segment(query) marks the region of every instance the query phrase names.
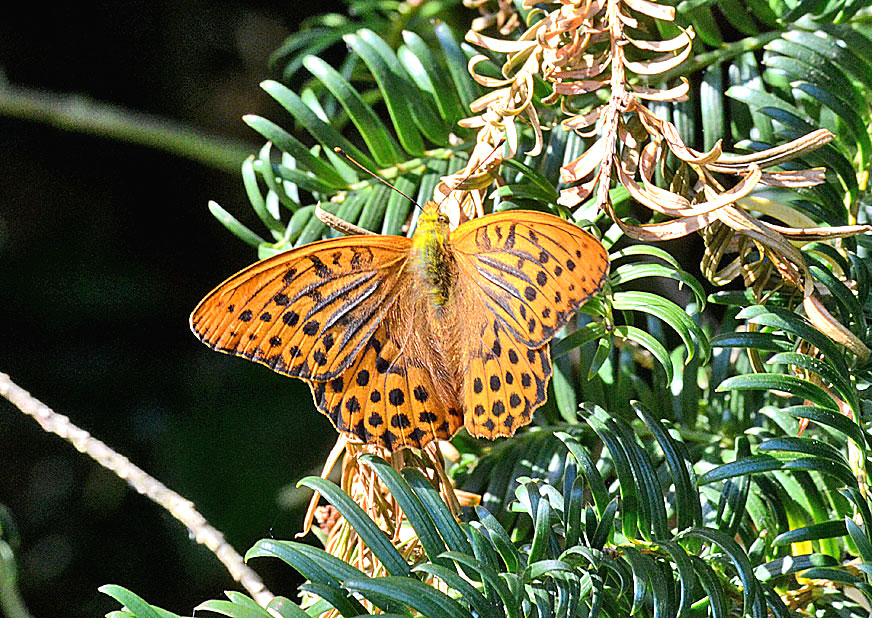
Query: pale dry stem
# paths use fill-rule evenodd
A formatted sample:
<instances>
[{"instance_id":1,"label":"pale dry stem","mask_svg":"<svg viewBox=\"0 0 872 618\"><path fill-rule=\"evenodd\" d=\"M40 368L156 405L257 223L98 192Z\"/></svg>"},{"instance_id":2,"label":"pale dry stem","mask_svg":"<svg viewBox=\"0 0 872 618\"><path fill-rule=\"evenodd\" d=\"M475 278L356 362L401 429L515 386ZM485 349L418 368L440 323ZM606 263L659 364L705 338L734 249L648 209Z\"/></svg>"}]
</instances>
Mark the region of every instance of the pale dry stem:
<instances>
[{"instance_id":1,"label":"pale dry stem","mask_svg":"<svg viewBox=\"0 0 872 618\"><path fill-rule=\"evenodd\" d=\"M192 539L208 548L225 566L233 579L241 585L261 607L266 607L274 597L257 574L246 565L242 557L226 541L220 531L211 526L189 501L140 469L123 456L72 423L68 417L55 412L13 382L8 375L0 372L0 395L38 423L45 431L59 436L128 483L139 493L149 498L186 526Z\"/></svg>"}]
</instances>

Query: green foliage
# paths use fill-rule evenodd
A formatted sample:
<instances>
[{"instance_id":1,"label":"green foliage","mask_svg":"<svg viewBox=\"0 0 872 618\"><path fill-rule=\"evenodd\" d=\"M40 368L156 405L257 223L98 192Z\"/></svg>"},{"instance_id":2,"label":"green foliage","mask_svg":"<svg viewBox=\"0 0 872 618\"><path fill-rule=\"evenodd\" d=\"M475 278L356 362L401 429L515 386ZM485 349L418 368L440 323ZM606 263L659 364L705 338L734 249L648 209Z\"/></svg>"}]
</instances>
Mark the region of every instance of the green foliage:
<instances>
[{"instance_id":1,"label":"green foliage","mask_svg":"<svg viewBox=\"0 0 872 618\"><path fill-rule=\"evenodd\" d=\"M459 459L450 472L459 488L482 495L482 503L459 524L416 469L398 472L376 457L366 460L399 503L424 553L410 566L369 517L346 494L320 478L303 480L337 507L388 573L374 578L320 549L292 541L261 540L246 557L277 557L309 579L303 588L312 604L304 610L281 596L270 607L281 616L315 615L332 608L344 616L368 615L368 606L399 616L644 616L680 618L806 614L865 616L872 597L872 518L868 498L872 362L817 329L787 288L760 299L744 289L711 293L695 278L698 257L679 257L658 246L629 243L615 226L602 234L613 259L608 294L587 304L577 323L552 345L554 372L549 402L530 431L491 446L458 436ZM467 61L473 52L444 24L380 36L389 3L362 15L365 25L337 16L325 17L289 40L274 57L291 76L304 68L313 76L298 93L273 80L262 86L287 112L286 127L256 116L245 121L269 142L242 167L243 182L266 235L250 231L217 204L209 206L221 222L263 256L334 234L313 215L315 201L347 221L384 234L411 234L416 216L408 201L361 173L332 151L336 145L419 201L428 200L440 178L465 166L473 134L455 125L484 90L468 76ZM827 167L826 183L808 189L772 188L754 195L762 203L784 203L810 223L835 226L871 219L866 184L872 157L870 93L872 89L872 39L866 4L859 0L686 1L677 4L678 24L692 25L697 35L690 65L674 70L696 78L690 101L658 110L678 127L687 143L710 149L718 138L757 151L822 126L834 133L835 141L808 157L810 163ZM872 348L869 235L839 244L807 243L801 248L826 308L857 340ZM585 147L578 135L556 129L546 133L543 155L505 162L494 208L535 207L560 213L558 168ZM248 598L232 592L228 601L210 601L197 608L229 616L268 616ZM168 615L121 588L104 589L141 618ZM315 55L341 37L352 52L339 70ZM611 201L621 214L633 208L625 189L614 188ZM583 204L573 218L604 223ZM811 422L800 435L801 418Z\"/></svg>"}]
</instances>

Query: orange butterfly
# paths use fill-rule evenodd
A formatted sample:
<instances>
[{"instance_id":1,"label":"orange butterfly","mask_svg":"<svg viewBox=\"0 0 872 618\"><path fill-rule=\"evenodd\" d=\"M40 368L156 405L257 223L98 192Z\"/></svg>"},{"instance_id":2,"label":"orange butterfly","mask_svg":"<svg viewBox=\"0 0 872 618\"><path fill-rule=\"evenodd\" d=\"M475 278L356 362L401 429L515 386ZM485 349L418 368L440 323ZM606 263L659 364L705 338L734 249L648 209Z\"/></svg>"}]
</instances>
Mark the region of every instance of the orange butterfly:
<instances>
[{"instance_id":1,"label":"orange butterfly","mask_svg":"<svg viewBox=\"0 0 872 618\"><path fill-rule=\"evenodd\" d=\"M267 258L235 274L205 297L191 315L191 330L209 347L265 364L277 372L309 382L317 408L329 417L338 430L392 450L423 446L434 439L450 439L463 424L473 436L491 438L510 435L531 421L532 412L544 403L551 372L548 343L585 301L602 288L609 268L608 254L596 239L573 224L553 215L529 211L507 211L464 222L453 231L435 203L426 203L412 238L384 235L350 236L316 242Z\"/></svg>"}]
</instances>

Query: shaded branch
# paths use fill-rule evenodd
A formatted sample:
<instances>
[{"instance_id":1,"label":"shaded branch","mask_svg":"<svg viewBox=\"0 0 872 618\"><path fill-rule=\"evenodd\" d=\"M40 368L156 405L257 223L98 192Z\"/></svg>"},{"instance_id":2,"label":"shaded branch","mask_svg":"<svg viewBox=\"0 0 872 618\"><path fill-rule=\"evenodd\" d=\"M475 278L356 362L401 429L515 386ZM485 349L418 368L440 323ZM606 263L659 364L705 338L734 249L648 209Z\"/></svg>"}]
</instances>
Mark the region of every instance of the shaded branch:
<instances>
[{"instance_id":1,"label":"shaded branch","mask_svg":"<svg viewBox=\"0 0 872 618\"><path fill-rule=\"evenodd\" d=\"M82 95L66 94L22 88L3 83L0 87L0 115L49 125L60 129L103 137L164 151L236 175L245 159L256 147L237 140L216 136L177 121L96 101Z\"/></svg>"}]
</instances>

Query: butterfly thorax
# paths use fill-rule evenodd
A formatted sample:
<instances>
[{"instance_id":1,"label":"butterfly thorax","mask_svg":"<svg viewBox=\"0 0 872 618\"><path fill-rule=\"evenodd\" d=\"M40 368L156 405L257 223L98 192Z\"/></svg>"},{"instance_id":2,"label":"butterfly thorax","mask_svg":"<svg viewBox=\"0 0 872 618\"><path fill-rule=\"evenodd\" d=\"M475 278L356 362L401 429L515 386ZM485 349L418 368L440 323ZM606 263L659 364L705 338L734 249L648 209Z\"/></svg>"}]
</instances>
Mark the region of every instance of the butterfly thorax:
<instances>
[{"instance_id":1,"label":"butterfly thorax","mask_svg":"<svg viewBox=\"0 0 872 618\"><path fill-rule=\"evenodd\" d=\"M425 285L431 300L435 307L440 309L448 302L455 275L455 268L452 255L448 248L449 226L447 217L438 211L438 206L433 202L427 202L417 222L417 227L412 239L411 264Z\"/></svg>"}]
</instances>

